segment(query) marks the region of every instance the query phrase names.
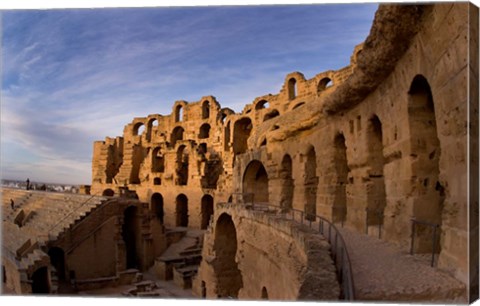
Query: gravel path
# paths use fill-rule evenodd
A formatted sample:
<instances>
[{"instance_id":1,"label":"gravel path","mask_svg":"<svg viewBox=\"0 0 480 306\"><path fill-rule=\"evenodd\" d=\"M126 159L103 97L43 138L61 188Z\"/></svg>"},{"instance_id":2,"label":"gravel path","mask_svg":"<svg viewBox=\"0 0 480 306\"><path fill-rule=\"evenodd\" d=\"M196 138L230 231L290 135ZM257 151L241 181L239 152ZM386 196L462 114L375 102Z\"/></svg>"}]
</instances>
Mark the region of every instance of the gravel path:
<instances>
[{"instance_id":1,"label":"gravel path","mask_svg":"<svg viewBox=\"0 0 480 306\"><path fill-rule=\"evenodd\" d=\"M356 299L360 300L425 302L466 303L466 290L463 284L449 275L435 268L430 267L430 257L423 255L410 255L407 250L401 249L391 243L343 228L340 231L345 240L351 261L356 292Z\"/></svg>"}]
</instances>

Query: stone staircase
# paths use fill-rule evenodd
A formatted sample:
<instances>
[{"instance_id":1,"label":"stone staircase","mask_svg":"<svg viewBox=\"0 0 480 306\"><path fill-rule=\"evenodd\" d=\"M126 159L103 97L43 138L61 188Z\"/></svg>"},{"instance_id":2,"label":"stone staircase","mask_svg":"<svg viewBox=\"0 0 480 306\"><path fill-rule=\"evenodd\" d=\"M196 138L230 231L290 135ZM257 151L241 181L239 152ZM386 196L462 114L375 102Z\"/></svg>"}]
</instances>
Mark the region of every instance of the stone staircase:
<instances>
[{"instance_id":1,"label":"stone staircase","mask_svg":"<svg viewBox=\"0 0 480 306\"><path fill-rule=\"evenodd\" d=\"M171 244L170 246L160 257L156 258L154 267L156 275L159 279L167 281L172 279L176 285L183 289L188 289L192 287L192 279L196 274L202 258L203 230L188 230L179 241Z\"/></svg>"}]
</instances>

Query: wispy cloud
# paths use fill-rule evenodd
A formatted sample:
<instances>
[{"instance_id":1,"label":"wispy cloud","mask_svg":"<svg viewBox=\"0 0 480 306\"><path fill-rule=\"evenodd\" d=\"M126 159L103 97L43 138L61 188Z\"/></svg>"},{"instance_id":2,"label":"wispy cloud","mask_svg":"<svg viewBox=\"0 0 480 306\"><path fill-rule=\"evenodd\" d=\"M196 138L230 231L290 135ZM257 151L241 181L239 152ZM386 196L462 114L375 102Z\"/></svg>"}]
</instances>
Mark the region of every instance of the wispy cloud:
<instances>
[{"instance_id":1,"label":"wispy cloud","mask_svg":"<svg viewBox=\"0 0 480 306\"><path fill-rule=\"evenodd\" d=\"M181 99L194 101L205 95L215 95L223 105L239 111L258 96L279 91L285 75L292 71L301 71L308 77L325 70L340 68L347 65L354 46L366 39L376 8L376 4L352 5L218 7L126 9L8 11L2 12L2 145L2 176L20 178L29 173L39 178L65 180L89 184L92 141L122 134L123 127L134 118L154 113L169 114L174 101Z\"/></svg>"}]
</instances>

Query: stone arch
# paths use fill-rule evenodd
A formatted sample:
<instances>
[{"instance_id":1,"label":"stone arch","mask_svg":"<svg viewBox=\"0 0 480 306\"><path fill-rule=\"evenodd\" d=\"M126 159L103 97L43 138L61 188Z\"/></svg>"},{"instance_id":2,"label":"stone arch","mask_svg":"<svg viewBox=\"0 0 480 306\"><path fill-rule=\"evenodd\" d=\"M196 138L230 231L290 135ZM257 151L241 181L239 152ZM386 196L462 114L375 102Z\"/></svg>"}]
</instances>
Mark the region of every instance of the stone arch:
<instances>
[{"instance_id":1,"label":"stone arch","mask_svg":"<svg viewBox=\"0 0 480 306\"><path fill-rule=\"evenodd\" d=\"M45 266L37 269L32 275L32 281L31 286L33 295L34 294L46 294L50 293L50 278L48 268Z\"/></svg>"},{"instance_id":2,"label":"stone arch","mask_svg":"<svg viewBox=\"0 0 480 306\"><path fill-rule=\"evenodd\" d=\"M184 131L183 127L179 126L178 126L174 128L171 134L170 141L172 147L175 147L176 142L184 139Z\"/></svg>"},{"instance_id":3,"label":"stone arch","mask_svg":"<svg viewBox=\"0 0 480 306\"><path fill-rule=\"evenodd\" d=\"M156 185L161 185L161 178L159 177L155 177L153 181L153 184Z\"/></svg>"},{"instance_id":4,"label":"stone arch","mask_svg":"<svg viewBox=\"0 0 480 306\"><path fill-rule=\"evenodd\" d=\"M333 86L333 80L328 77L323 77L319 82L317 88L317 93L320 93L326 89L332 86Z\"/></svg>"},{"instance_id":5,"label":"stone arch","mask_svg":"<svg viewBox=\"0 0 480 306\"><path fill-rule=\"evenodd\" d=\"M102 194L102 196L114 196L115 193L114 192L112 189L105 189Z\"/></svg>"},{"instance_id":6,"label":"stone arch","mask_svg":"<svg viewBox=\"0 0 480 306\"><path fill-rule=\"evenodd\" d=\"M213 215L214 211L214 200L212 196L207 194L202 197L201 202L201 229L205 229L208 227L210 220Z\"/></svg>"},{"instance_id":7,"label":"stone arch","mask_svg":"<svg viewBox=\"0 0 480 306\"><path fill-rule=\"evenodd\" d=\"M349 171L347 158L345 137L342 133L338 133L334 139L334 146L333 159L336 176L336 182L334 198L333 215L333 222L343 222L346 220L347 208L347 201L346 186L348 182L348 175Z\"/></svg>"},{"instance_id":8,"label":"stone arch","mask_svg":"<svg viewBox=\"0 0 480 306\"><path fill-rule=\"evenodd\" d=\"M183 106L181 105L177 105L175 108L175 122L182 122L183 120Z\"/></svg>"},{"instance_id":9,"label":"stone arch","mask_svg":"<svg viewBox=\"0 0 480 306\"><path fill-rule=\"evenodd\" d=\"M132 132L133 136L141 135L144 131L145 130L145 126L143 122L136 122L138 123L134 124Z\"/></svg>"},{"instance_id":10,"label":"stone arch","mask_svg":"<svg viewBox=\"0 0 480 306\"><path fill-rule=\"evenodd\" d=\"M385 161L383 153L383 137L382 124L377 115L373 115L368 121L367 132L367 159L369 168L369 182L366 183L371 187L367 187L367 208L369 212L367 216L367 226L383 224L383 214L386 204L386 199L384 175L384 167Z\"/></svg>"},{"instance_id":11,"label":"stone arch","mask_svg":"<svg viewBox=\"0 0 480 306\"><path fill-rule=\"evenodd\" d=\"M270 299L268 297L268 293L266 287L263 287L261 293L261 298L262 300L266 300Z\"/></svg>"},{"instance_id":12,"label":"stone arch","mask_svg":"<svg viewBox=\"0 0 480 306\"><path fill-rule=\"evenodd\" d=\"M295 109L296 109L306 104L304 103L306 102L299 102L301 103L297 103L292 109L292 110Z\"/></svg>"},{"instance_id":13,"label":"stone arch","mask_svg":"<svg viewBox=\"0 0 480 306\"><path fill-rule=\"evenodd\" d=\"M317 165L315 148L313 146L309 146L306 156L306 160L304 170L304 179L305 177L304 186L305 202L304 211L308 220L315 220L316 210L316 203L318 184L318 178L316 174Z\"/></svg>"},{"instance_id":14,"label":"stone arch","mask_svg":"<svg viewBox=\"0 0 480 306\"><path fill-rule=\"evenodd\" d=\"M208 123L204 123L206 124L201 125L199 133L199 139L205 139L210 137L210 130L211 128L209 124Z\"/></svg>"},{"instance_id":15,"label":"stone arch","mask_svg":"<svg viewBox=\"0 0 480 306\"><path fill-rule=\"evenodd\" d=\"M156 147L152 152L152 164L151 171L154 172L164 172L165 168L165 159L160 147Z\"/></svg>"},{"instance_id":16,"label":"stone arch","mask_svg":"<svg viewBox=\"0 0 480 306\"><path fill-rule=\"evenodd\" d=\"M208 100L204 100L202 104L202 119L208 119L210 116L210 107L209 102Z\"/></svg>"},{"instance_id":17,"label":"stone arch","mask_svg":"<svg viewBox=\"0 0 480 306\"><path fill-rule=\"evenodd\" d=\"M244 172L243 177L243 193L252 193L254 196L254 202L269 202L268 179L268 175L265 168L261 162L257 160L252 160L247 166Z\"/></svg>"},{"instance_id":18,"label":"stone arch","mask_svg":"<svg viewBox=\"0 0 480 306\"><path fill-rule=\"evenodd\" d=\"M176 198L176 226L179 227L188 227L188 218L189 220L188 211L188 198L183 194L179 194Z\"/></svg>"},{"instance_id":19,"label":"stone arch","mask_svg":"<svg viewBox=\"0 0 480 306\"><path fill-rule=\"evenodd\" d=\"M278 112L279 111L275 109L271 111L265 115L263 120L264 122L280 115L280 113Z\"/></svg>"},{"instance_id":20,"label":"stone arch","mask_svg":"<svg viewBox=\"0 0 480 306\"><path fill-rule=\"evenodd\" d=\"M266 109L264 108L269 108L269 102L266 100L260 100L260 101L256 103L255 108L255 110Z\"/></svg>"},{"instance_id":21,"label":"stone arch","mask_svg":"<svg viewBox=\"0 0 480 306\"><path fill-rule=\"evenodd\" d=\"M180 145L177 151L176 162L176 185L187 185L188 181L189 169L189 153L187 147L184 145Z\"/></svg>"},{"instance_id":22,"label":"stone arch","mask_svg":"<svg viewBox=\"0 0 480 306\"><path fill-rule=\"evenodd\" d=\"M58 247L53 247L49 249L48 254L50 258L50 262L53 267L55 267L56 273L57 274L58 280L62 281L65 280L65 255L64 250Z\"/></svg>"},{"instance_id":23,"label":"stone arch","mask_svg":"<svg viewBox=\"0 0 480 306\"><path fill-rule=\"evenodd\" d=\"M138 217L137 215L138 211L137 207L132 205L128 207L124 210L123 216L122 233L122 237L125 244L126 265L126 269L138 268L138 260L136 251L137 247L137 231L139 224Z\"/></svg>"},{"instance_id":24,"label":"stone arch","mask_svg":"<svg viewBox=\"0 0 480 306\"><path fill-rule=\"evenodd\" d=\"M281 164L280 173L280 177L282 184L281 190L280 205L283 208L289 209L293 208L294 183L292 176L292 160L289 154L285 154L282 160Z\"/></svg>"},{"instance_id":25,"label":"stone arch","mask_svg":"<svg viewBox=\"0 0 480 306\"><path fill-rule=\"evenodd\" d=\"M413 200L413 217L420 221L424 221L441 225L442 221L442 210L445 197L444 188L439 181L439 161L441 152L436 123L436 117L433 97L430 86L426 78L422 75L416 75L412 81L408 94L408 108L411 150L410 155L412 159L411 167L412 171L412 176L416 177L416 185L415 190L412 194ZM415 250L417 252L431 252L431 241L432 233L430 228L419 228L417 232ZM434 251L440 252L440 243L437 243L438 248Z\"/></svg>"},{"instance_id":26,"label":"stone arch","mask_svg":"<svg viewBox=\"0 0 480 306\"><path fill-rule=\"evenodd\" d=\"M236 228L231 216L225 213L223 213L217 220L215 228L214 249L216 256L215 261L213 266L217 280L217 287L216 289L218 297L223 298L221 297L237 298L239 290L243 287L243 279L236 260L237 246L237 237Z\"/></svg>"},{"instance_id":27,"label":"stone arch","mask_svg":"<svg viewBox=\"0 0 480 306\"><path fill-rule=\"evenodd\" d=\"M297 94L297 83L296 79L292 77L288 81L288 96L290 100L292 100L296 98Z\"/></svg>"},{"instance_id":28,"label":"stone arch","mask_svg":"<svg viewBox=\"0 0 480 306\"><path fill-rule=\"evenodd\" d=\"M147 137L148 141L151 141L152 137L153 129L154 125L156 128L158 125L158 120L156 118L152 118L148 121L147 126Z\"/></svg>"},{"instance_id":29,"label":"stone arch","mask_svg":"<svg viewBox=\"0 0 480 306\"><path fill-rule=\"evenodd\" d=\"M159 193L154 193L151 198L151 210L155 215L158 220L163 224L164 222L164 203L163 196Z\"/></svg>"},{"instance_id":30,"label":"stone arch","mask_svg":"<svg viewBox=\"0 0 480 306\"><path fill-rule=\"evenodd\" d=\"M248 139L253 128L253 126L250 118L245 117L235 122L234 126L233 147L235 154L240 154L245 153L248 149Z\"/></svg>"}]
</instances>

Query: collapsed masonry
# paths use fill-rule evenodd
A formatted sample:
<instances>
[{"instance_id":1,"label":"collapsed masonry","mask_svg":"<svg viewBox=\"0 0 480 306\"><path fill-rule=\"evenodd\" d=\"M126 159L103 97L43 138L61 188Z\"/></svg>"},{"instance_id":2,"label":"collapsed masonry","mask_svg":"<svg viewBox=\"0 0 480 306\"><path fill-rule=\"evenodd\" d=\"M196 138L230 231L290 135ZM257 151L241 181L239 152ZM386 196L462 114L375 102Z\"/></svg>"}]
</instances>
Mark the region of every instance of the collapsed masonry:
<instances>
[{"instance_id":1,"label":"collapsed masonry","mask_svg":"<svg viewBox=\"0 0 480 306\"><path fill-rule=\"evenodd\" d=\"M124 128L123 136L95 142L92 167L93 174L91 195L115 198L126 189L145 204L153 219L146 218L141 226L155 222L161 247L152 240L135 246L125 266L139 267L141 261L146 269L166 247L164 228L186 227L211 231L202 245L210 247L209 258L204 258L194 284L194 291L207 297L237 296L244 298L270 297L285 299L298 299L302 274L294 269L280 281L275 274L252 287L252 279L247 287L241 280L254 266L247 264L260 256L252 249L266 243L261 239L253 240L251 248L226 247L239 236L250 240L247 230L269 231L264 238L274 241L276 231L259 225L240 225L234 211L229 215L215 216L216 203L237 201L239 194L253 194L254 203L268 203L288 209L299 209L312 216L317 215L356 231L376 235L406 248L411 247L412 219L419 221L414 234L413 250L417 253L438 252L437 268L444 270L466 284L476 277L468 272L476 264L468 250L470 236L478 232L478 221L467 214L478 213L478 202L469 200L468 186L478 184L468 171L467 163L477 163L476 154L468 154L468 140L475 149L477 118L469 115L478 113L478 90L468 82L478 83L478 65L473 61L478 45L478 25L468 23L469 17L478 17L476 7L466 3L443 3L432 5L380 5L370 33L365 42L355 48L349 66L336 71L325 71L308 80L299 72L289 73L279 93L258 97L238 114L221 106L213 96L203 97L197 102L176 101L170 115L155 114L135 119ZM278 231L279 256L288 256L285 249L295 243ZM305 250L298 247L297 260L284 265L306 265ZM262 258L265 262L265 276L274 273L275 258ZM231 275L223 276L216 272L216 261L220 265L232 265ZM125 217L119 221L140 229L139 217ZM214 239L225 239L225 250L217 249ZM134 242L156 231L144 230ZM289 291L291 279L296 279L298 287ZM224 231L228 237L217 236L214 231ZM227 257L215 260L220 252Z\"/></svg>"}]
</instances>

